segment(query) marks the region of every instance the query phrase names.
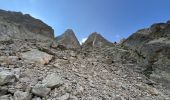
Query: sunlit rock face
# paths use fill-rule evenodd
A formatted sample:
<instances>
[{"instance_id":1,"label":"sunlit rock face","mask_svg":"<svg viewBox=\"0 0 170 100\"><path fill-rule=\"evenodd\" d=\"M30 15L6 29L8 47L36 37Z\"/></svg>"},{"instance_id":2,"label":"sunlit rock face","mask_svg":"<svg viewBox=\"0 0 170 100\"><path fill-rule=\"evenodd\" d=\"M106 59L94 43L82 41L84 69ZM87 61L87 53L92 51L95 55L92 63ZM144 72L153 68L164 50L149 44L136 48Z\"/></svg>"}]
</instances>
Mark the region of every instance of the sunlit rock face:
<instances>
[{"instance_id":1,"label":"sunlit rock face","mask_svg":"<svg viewBox=\"0 0 170 100\"><path fill-rule=\"evenodd\" d=\"M102 36L96 32L95 32L91 34L85 42L86 43L83 43L82 47L85 48L99 48L109 46L109 47L113 46L113 43L112 43L107 40Z\"/></svg>"},{"instance_id":2,"label":"sunlit rock face","mask_svg":"<svg viewBox=\"0 0 170 100\"><path fill-rule=\"evenodd\" d=\"M133 34L127 39L125 40L123 44L124 46L129 48L133 51L135 52L136 56L138 61L141 66L146 68L143 73L147 73L149 70L150 77L158 81L158 82L162 82L166 86L170 88L170 49L170 25L169 21L166 23L160 23L154 24L149 28L144 29L140 30Z\"/></svg>"},{"instance_id":3,"label":"sunlit rock face","mask_svg":"<svg viewBox=\"0 0 170 100\"><path fill-rule=\"evenodd\" d=\"M0 40L6 40L11 38L18 39L35 39L39 40L48 39L53 39L54 37L54 31L51 27L44 23L40 20L32 17L28 14L23 14L20 12L15 12L0 10L0 36L1 34Z\"/></svg>"},{"instance_id":4,"label":"sunlit rock face","mask_svg":"<svg viewBox=\"0 0 170 100\"><path fill-rule=\"evenodd\" d=\"M63 34L57 37L56 37L55 41L56 39L56 44L59 45L61 45L68 49L80 49L81 47L79 42L75 35L75 34L72 29L67 29Z\"/></svg>"}]
</instances>

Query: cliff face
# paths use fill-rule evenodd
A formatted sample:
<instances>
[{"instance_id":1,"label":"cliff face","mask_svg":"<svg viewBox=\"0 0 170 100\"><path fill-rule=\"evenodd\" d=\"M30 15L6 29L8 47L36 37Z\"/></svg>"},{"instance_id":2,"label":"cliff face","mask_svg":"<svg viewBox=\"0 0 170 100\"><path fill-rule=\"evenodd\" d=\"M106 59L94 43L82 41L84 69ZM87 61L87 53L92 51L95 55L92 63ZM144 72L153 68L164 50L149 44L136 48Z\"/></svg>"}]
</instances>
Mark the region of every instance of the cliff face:
<instances>
[{"instance_id":1,"label":"cliff face","mask_svg":"<svg viewBox=\"0 0 170 100\"><path fill-rule=\"evenodd\" d=\"M15 12L0 10L0 35L1 35L0 39L8 39L12 38L27 39L37 39L39 40L47 38L49 39L49 38L53 39L54 37L54 30L49 26L41 21L42 20L36 19L27 14L25 14L25 15L19 12Z\"/></svg>"},{"instance_id":2,"label":"cliff face","mask_svg":"<svg viewBox=\"0 0 170 100\"><path fill-rule=\"evenodd\" d=\"M144 73L148 75L151 78L158 81L159 82L161 82L170 88L170 84L169 86L170 80L170 22L166 22L168 23L160 23L152 25L150 28L144 29L138 31L132 35L127 39L124 41L123 45L129 48L136 53L136 57L140 65L144 68L146 68L144 71Z\"/></svg>"},{"instance_id":3,"label":"cliff face","mask_svg":"<svg viewBox=\"0 0 170 100\"><path fill-rule=\"evenodd\" d=\"M110 47L113 46L113 43L112 43L107 40L102 36L96 32L95 32L91 34L85 42L85 44L84 42L82 46L84 49L95 48L100 48L108 46Z\"/></svg>"},{"instance_id":4,"label":"cliff face","mask_svg":"<svg viewBox=\"0 0 170 100\"><path fill-rule=\"evenodd\" d=\"M63 34L57 37L56 37L55 41L56 40L57 45L61 45L68 49L80 49L81 47L79 42L76 36L75 35L75 34L72 29L67 29Z\"/></svg>"}]
</instances>

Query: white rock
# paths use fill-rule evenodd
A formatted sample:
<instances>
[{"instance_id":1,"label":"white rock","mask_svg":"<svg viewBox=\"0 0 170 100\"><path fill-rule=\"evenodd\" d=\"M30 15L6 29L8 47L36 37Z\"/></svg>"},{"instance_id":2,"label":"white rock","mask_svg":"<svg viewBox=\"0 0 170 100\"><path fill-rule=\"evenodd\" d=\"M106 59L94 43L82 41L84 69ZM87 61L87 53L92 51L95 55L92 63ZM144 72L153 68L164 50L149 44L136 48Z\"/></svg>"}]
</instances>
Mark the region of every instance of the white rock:
<instances>
[{"instance_id":1,"label":"white rock","mask_svg":"<svg viewBox=\"0 0 170 100\"><path fill-rule=\"evenodd\" d=\"M50 88L55 88L60 86L64 83L63 82L60 76L54 73L53 74L47 75L47 76L42 82L44 85L45 83L47 87Z\"/></svg>"},{"instance_id":2,"label":"white rock","mask_svg":"<svg viewBox=\"0 0 170 100\"><path fill-rule=\"evenodd\" d=\"M15 68L14 70L13 68L13 72L16 78L19 79L21 70L20 68Z\"/></svg>"},{"instance_id":3,"label":"white rock","mask_svg":"<svg viewBox=\"0 0 170 100\"><path fill-rule=\"evenodd\" d=\"M14 100L31 100L31 96L28 92L16 91L14 94Z\"/></svg>"},{"instance_id":4,"label":"white rock","mask_svg":"<svg viewBox=\"0 0 170 100\"><path fill-rule=\"evenodd\" d=\"M32 50L21 54L23 59L27 62L34 63L42 64L46 64L49 63L49 62L52 58L53 56L41 51L37 50L38 49L34 49Z\"/></svg>"},{"instance_id":5,"label":"white rock","mask_svg":"<svg viewBox=\"0 0 170 100\"><path fill-rule=\"evenodd\" d=\"M4 85L8 83L11 83L15 81L15 76L12 72L6 71L1 71L0 74L0 85Z\"/></svg>"},{"instance_id":6,"label":"white rock","mask_svg":"<svg viewBox=\"0 0 170 100\"><path fill-rule=\"evenodd\" d=\"M34 97L36 98L32 98L32 100L43 100L39 97Z\"/></svg>"},{"instance_id":7,"label":"white rock","mask_svg":"<svg viewBox=\"0 0 170 100\"><path fill-rule=\"evenodd\" d=\"M47 96L51 90L50 88L47 88L47 86L43 84L36 84L32 89L32 93L38 96L43 97Z\"/></svg>"},{"instance_id":8,"label":"white rock","mask_svg":"<svg viewBox=\"0 0 170 100\"><path fill-rule=\"evenodd\" d=\"M58 100L68 100L70 96L70 95L71 94L67 93L63 95L60 97L56 99Z\"/></svg>"},{"instance_id":9,"label":"white rock","mask_svg":"<svg viewBox=\"0 0 170 100\"><path fill-rule=\"evenodd\" d=\"M79 100L76 96L72 96L72 94L69 98L72 100Z\"/></svg>"}]
</instances>

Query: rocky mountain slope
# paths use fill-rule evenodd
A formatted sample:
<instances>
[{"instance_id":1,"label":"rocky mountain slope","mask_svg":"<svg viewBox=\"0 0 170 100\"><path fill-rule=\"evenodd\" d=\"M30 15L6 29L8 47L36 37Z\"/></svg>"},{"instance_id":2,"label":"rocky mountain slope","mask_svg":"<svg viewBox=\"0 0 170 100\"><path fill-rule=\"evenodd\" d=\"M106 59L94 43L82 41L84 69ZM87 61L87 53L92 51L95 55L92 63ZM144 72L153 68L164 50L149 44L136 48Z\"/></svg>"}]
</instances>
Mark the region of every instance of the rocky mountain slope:
<instances>
[{"instance_id":1,"label":"rocky mountain slope","mask_svg":"<svg viewBox=\"0 0 170 100\"><path fill-rule=\"evenodd\" d=\"M168 88L170 88L170 23L169 21L166 23L158 23L153 25L149 28L140 30L135 33L126 40L124 41L123 45L129 48L134 52L135 56L138 61L139 65L143 68L143 72L146 74L151 78L158 82L160 82L166 86Z\"/></svg>"},{"instance_id":2,"label":"rocky mountain slope","mask_svg":"<svg viewBox=\"0 0 170 100\"><path fill-rule=\"evenodd\" d=\"M0 40L8 40L12 38L13 39L33 39L42 40L53 39L54 37L54 31L51 27L44 23L40 20L32 17L28 14L25 14L25 15L20 12L15 12L0 10L0 36L1 34Z\"/></svg>"},{"instance_id":3,"label":"rocky mountain slope","mask_svg":"<svg viewBox=\"0 0 170 100\"><path fill-rule=\"evenodd\" d=\"M170 100L170 90L168 89L166 84L162 85L162 82L157 82L142 72L143 70L140 62L142 58L136 56L138 53L137 45L133 46L129 45L132 40L137 41L131 37L135 36L133 35L125 40L122 45L114 45L110 42L109 42L100 35L95 33L93 33L81 47L77 41L75 36L71 30L67 30L65 34L56 39L64 42L58 42L52 39L50 30L47 35L39 34L39 37L44 38L45 35L51 42L49 43L45 41L41 40L37 41L37 38L27 39L22 39L22 35L16 35L20 38L13 38L15 37L9 39L1 38L0 49L0 100ZM11 30L11 25L15 26L13 21L7 21L7 25L6 30ZM37 34L27 29L28 35ZM4 35L4 31L0 30L0 35ZM7 20L0 20L0 23ZM157 39L158 42L159 38L154 38L153 40ZM63 49L57 44L62 45ZM79 49L71 49L77 47ZM72 43L74 40L76 44ZM58 43L65 43L63 45ZM164 62L158 61L162 64ZM158 58L160 61L163 57L162 58ZM13 33L16 30L12 30ZM16 34L22 34L21 32ZM169 55L163 55L166 57ZM144 68L148 68L145 65ZM21 22L24 23L30 23L26 22ZM168 51L170 49L165 49ZM163 72L161 68L160 71ZM66 41L69 40L69 43ZM1 25L0 29L2 29ZM163 44L159 44L160 46Z\"/></svg>"}]
</instances>

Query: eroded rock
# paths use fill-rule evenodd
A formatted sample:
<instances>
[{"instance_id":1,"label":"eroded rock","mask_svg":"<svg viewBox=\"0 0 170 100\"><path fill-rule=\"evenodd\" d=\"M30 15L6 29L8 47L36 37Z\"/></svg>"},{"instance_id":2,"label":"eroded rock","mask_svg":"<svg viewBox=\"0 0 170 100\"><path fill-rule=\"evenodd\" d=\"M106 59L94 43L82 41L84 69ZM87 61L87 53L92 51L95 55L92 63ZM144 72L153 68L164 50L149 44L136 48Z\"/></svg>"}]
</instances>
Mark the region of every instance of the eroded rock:
<instances>
[{"instance_id":1,"label":"eroded rock","mask_svg":"<svg viewBox=\"0 0 170 100\"><path fill-rule=\"evenodd\" d=\"M43 84L36 84L32 89L32 93L35 95L42 97L46 97L49 93L51 90L50 88L47 88L47 86Z\"/></svg>"},{"instance_id":2,"label":"eroded rock","mask_svg":"<svg viewBox=\"0 0 170 100\"><path fill-rule=\"evenodd\" d=\"M53 56L48 54L44 52L42 52L36 49L34 49L32 50L21 54L23 59L27 62L31 63L44 64L48 64L50 60L51 60Z\"/></svg>"},{"instance_id":3,"label":"eroded rock","mask_svg":"<svg viewBox=\"0 0 170 100\"><path fill-rule=\"evenodd\" d=\"M15 75L12 73L8 71L1 71L0 74L0 85L4 85L8 83L13 83L15 80Z\"/></svg>"},{"instance_id":4,"label":"eroded rock","mask_svg":"<svg viewBox=\"0 0 170 100\"><path fill-rule=\"evenodd\" d=\"M31 100L31 96L28 92L16 91L14 94L14 100Z\"/></svg>"},{"instance_id":5,"label":"eroded rock","mask_svg":"<svg viewBox=\"0 0 170 100\"><path fill-rule=\"evenodd\" d=\"M41 82L44 84L49 88L55 88L60 86L64 83L63 82L60 76L54 73L53 74L47 75L47 77Z\"/></svg>"}]
</instances>

